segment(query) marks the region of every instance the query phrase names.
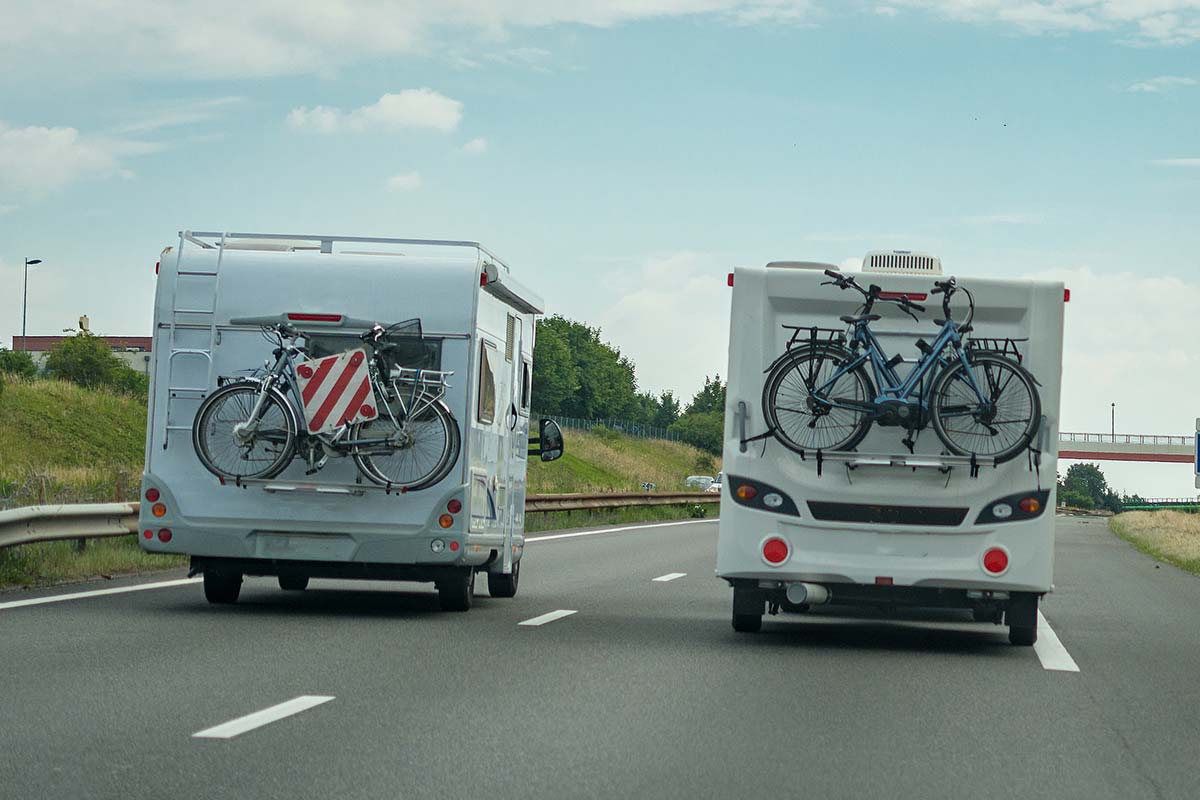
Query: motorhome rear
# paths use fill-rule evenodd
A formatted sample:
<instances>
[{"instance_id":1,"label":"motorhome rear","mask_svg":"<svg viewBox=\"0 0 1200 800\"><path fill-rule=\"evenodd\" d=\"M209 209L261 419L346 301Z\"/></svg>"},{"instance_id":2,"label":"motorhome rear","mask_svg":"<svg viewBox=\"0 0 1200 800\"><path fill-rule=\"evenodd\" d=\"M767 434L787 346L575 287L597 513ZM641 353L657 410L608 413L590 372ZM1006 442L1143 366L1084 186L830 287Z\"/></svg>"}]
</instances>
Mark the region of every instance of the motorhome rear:
<instances>
[{"instance_id":1,"label":"motorhome rear","mask_svg":"<svg viewBox=\"0 0 1200 800\"><path fill-rule=\"evenodd\" d=\"M234 602L244 574L278 576L283 589L303 589L311 576L435 581L444 609L465 610L470 604L475 571L486 571L493 596L515 595L524 543L523 530L535 318L543 309L541 298L517 281L505 264L475 242L186 232L161 255L155 299L154 338L140 539L145 550L190 555L193 572L202 572L209 601ZM389 458L419 460L413 437L401 435L406 413L441 423L437 469L411 481L379 466ZM242 464L255 447L278 461L257 472ZM561 447L554 425L544 426L545 444ZM391 416L396 433L371 436ZM562 452L548 449L540 455L548 461ZM214 443L221 433L227 438L224 451ZM261 406L277 416L269 424Z\"/></svg>"},{"instance_id":2,"label":"motorhome rear","mask_svg":"<svg viewBox=\"0 0 1200 800\"><path fill-rule=\"evenodd\" d=\"M716 573L733 586L733 624L740 631L757 631L765 611L805 611L820 603L873 607L906 606L971 608L978 620L1008 623L1013 643L1030 645L1035 640L1038 598L1051 590L1064 290L1059 283L944 275L936 257L897 251L868 254L861 273L843 273L828 263L784 262L734 271L723 468L725 475ZM855 342L855 331L869 331L885 356L863 364L857 386L874 387L875 395L858 400L821 395L823 376L806 376L799 366L783 379L774 378L789 361L830 376L866 354ZM929 392L969 394L972 389L962 362L993 364L1004 378L980 389L979 408L932 399ZM870 419L841 449L824 446L814 434L838 413ZM883 396L880 373L888 370L901 382L916 369L929 370L908 399ZM1008 420L989 400L1019 394L1030 410L1019 420ZM953 419L955 414L983 433L971 439L935 427L927 417ZM945 291L953 295L953 325L935 318ZM776 389L790 379L796 388L785 403ZM966 320L968 298L974 298L973 321L959 332ZM873 314L861 314L870 294ZM941 372L957 370L939 383ZM998 441L1013 443L1002 453Z\"/></svg>"}]
</instances>

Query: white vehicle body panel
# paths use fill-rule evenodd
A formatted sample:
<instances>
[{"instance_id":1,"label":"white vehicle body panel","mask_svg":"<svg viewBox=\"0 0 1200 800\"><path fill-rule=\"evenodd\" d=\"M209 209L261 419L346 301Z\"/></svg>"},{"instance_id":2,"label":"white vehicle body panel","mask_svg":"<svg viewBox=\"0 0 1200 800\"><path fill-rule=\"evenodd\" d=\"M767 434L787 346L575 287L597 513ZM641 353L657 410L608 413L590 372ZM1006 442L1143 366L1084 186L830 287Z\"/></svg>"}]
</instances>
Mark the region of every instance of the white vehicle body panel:
<instances>
[{"instance_id":1,"label":"white vehicle body panel","mask_svg":"<svg viewBox=\"0 0 1200 800\"><path fill-rule=\"evenodd\" d=\"M771 437L744 444L742 439L765 433L762 394L767 369L784 351L790 334L782 324L845 328L839 317L856 313L862 302L859 293L819 285L827 279L821 270L744 268L734 272L724 453L725 484L720 520L717 575L725 579L929 587L1046 592L1052 589L1055 496L1061 373L1064 289L1059 283L960 277L958 281L975 295L974 337L1018 339L1024 365L1038 381L1044 421L1039 435L1040 467L1034 467L1032 452L996 466L979 467L977 478L961 463L946 472L933 468L863 465L852 469L843 461L825 460L819 470L813 453L803 459ZM931 296L922 302L928 309L916 323L891 304L879 303L874 310L884 317L870 326L889 355L902 354L908 363L896 368L903 376L919 355L915 342L920 337L932 343L938 331L932 319L941 317L940 297ZM960 525L893 524L814 519L809 503L968 509ZM975 524L982 511L997 499L1038 489L1050 491L1048 506L1035 520ZM794 501L798 517L750 507L733 498L741 478L773 486ZM934 277L926 275L860 274L860 284L878 283L886 292L930 293ZM901 442L904 428L875 426L856 450L861 453L910 455ZM1011 563L1004 574L992 577L981 566L983 552L994 545L1006 548ZM790 557L777 567L763 559L761 545L770 536L782 536L790 545ZM944 447L929 426L918 437L915 452L936 462ZM955 319L965 316L965 297L955 297Z\"/></svg>"},{"instance_id":2,"label":"white vehicle body panel","mask_svg":"<svg viewBox=\"0 0 1200 800\"><path fill-rule=\"evenodd\" d=\"M327 240L267 238L258 246L239 233L237 247L202 247L186 232L177 247L165 250L160 263L154 315L154 340L143 491L155 487L168 511L161 519L151 515L151 502L142 502L140 542L146 550L218 558L454 566L482 565L507 573L522 552L529 421L528 397L522 397L522 369L531 371L536 317L542 300L512 280L507 268L474 243L426 243L407 240ZM276 478L243 486L224 484L202 466L194 450L190 428L200 404L222 376L236 378L265 363L274 348L257 327L232 325L230 319L301 312L337 314L387 324L420 317L426 339L442 339L441 369L453 371L445 399L461 431L462 448L455 466L441 482L420 491L388 493L361 478L351 458L333 458L316 474L306 475L306 461L300 455ZM490 424L478 420L482 342L494 344L495 410ZM454 498L464 505L447 530L437 520ZM347 348L358 346L361 329L345 330ZM330 336L340 332L296 323L301 328ZM165 527L172 532L169 542L161 542L156 532ZM434 553L432 540L441 539L447 546ZM489 287L480 287L483 273L489 275Z\"/></svg>"}]
</instances>

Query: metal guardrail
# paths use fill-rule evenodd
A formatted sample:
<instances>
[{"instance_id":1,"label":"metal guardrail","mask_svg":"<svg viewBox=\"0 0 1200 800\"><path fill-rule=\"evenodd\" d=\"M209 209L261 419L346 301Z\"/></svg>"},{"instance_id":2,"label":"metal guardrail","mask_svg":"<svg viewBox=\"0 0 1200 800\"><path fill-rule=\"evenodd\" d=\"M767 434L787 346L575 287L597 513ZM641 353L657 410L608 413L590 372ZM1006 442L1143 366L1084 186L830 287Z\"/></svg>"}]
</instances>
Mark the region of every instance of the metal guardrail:
<instances>
[{"instance_id":1,"label":"metal guardrail","mask_svg":"<svg viewBox=\"0 0 1200 800\"><path fill-rule=\"evenodd\" d=\"M138 531L140 502L121 503L70 504L31 506L0 511L0 550L14 546L52 541L67 541L135 535ZM631 507L720 503L720 494L679 492L672 493L545 494L526 496L526 513L561 511L610 509Z\"/></svg>"},{"instance_id":2,"label":"metal guardrail","mask_svg":"<svg viewBox=\"0 0 1200 800\"><path fill-rule=\"evenodd\" d=\"M1195 440L1193 435L1184 435L1180 436L1170 435L1101 434L1093 433L1059 432L1059 442L1076 442L1108 444L1192 446Z\"/></svg>"}]
</instances>

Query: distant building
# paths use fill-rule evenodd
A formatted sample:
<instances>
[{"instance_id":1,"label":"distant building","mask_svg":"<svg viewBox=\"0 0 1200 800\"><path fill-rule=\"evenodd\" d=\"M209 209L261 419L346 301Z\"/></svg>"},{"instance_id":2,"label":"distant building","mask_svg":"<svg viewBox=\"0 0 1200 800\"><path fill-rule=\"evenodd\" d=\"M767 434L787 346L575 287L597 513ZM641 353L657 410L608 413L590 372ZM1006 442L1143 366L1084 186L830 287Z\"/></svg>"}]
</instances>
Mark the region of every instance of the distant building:
<instances>
[{"instance_id":1,"label":"distant building","mask_svg":"<svg viewBox=\"0 0 1200 800\"><path fill-rule=\"evenodd\" d=\"M136 371L148 374L152 341L152 336L101 336L109 345L115 355ZM12 336L12 350L24 350L29 352L39 367L43 366L46 359L54 346L71 337L60 335L51 336Z\"/></svg>"}]
</instances>

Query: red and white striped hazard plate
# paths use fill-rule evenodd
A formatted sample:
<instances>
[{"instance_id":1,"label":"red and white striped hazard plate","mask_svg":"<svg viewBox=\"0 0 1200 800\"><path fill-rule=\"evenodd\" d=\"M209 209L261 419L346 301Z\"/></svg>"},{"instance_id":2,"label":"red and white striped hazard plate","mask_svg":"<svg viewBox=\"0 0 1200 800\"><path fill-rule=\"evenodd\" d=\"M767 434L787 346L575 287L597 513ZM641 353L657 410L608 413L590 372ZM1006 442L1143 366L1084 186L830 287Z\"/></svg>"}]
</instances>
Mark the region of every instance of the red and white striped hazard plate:
<instances>
[{"instance_id":1,"label":"red and white striped hazard plate","mask_svg":"<svg viewBox=\"0 0 1200 800\"><path fill-rule=\"evenodd\" d=\"M296 372L309 434L329 433L343 425L374 419L378 414L369 379L367 355L365 349L353 349L337 355L305 361L297 367Z\"/></svg>"}]
</instances>

